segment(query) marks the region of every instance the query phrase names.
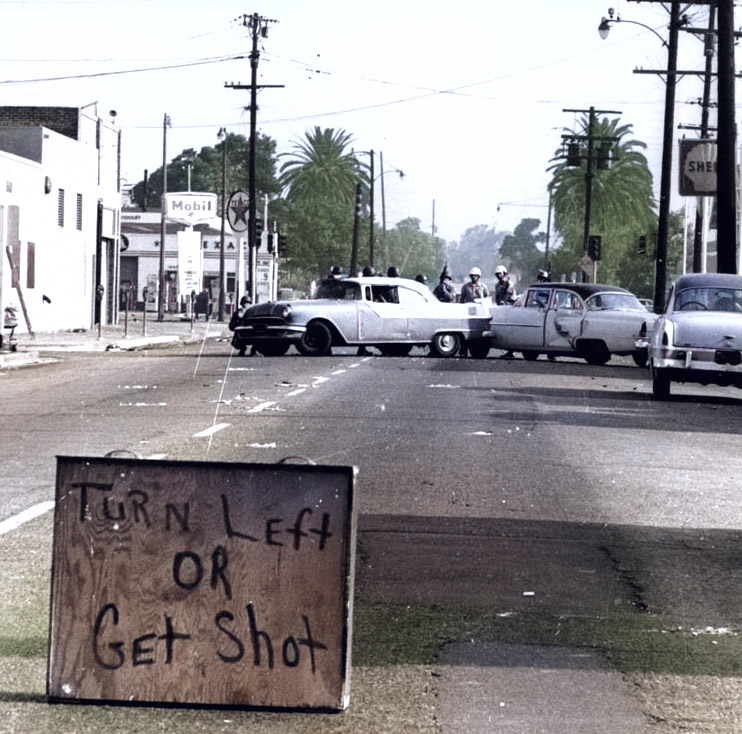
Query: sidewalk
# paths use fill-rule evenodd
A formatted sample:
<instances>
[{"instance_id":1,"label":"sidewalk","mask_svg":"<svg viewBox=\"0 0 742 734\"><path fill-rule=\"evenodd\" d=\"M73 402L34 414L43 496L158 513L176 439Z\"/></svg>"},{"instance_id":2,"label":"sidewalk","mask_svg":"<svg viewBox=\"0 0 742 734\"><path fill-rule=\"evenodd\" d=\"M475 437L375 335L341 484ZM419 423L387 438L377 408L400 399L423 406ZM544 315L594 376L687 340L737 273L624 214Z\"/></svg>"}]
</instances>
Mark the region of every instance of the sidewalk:
<instances>
[{"instance_id":1,"label":"sidewalk","mask_svg":"<svg viewBox=\"0 0 742 734\"><path fill-rule=\"evenodd\" d=\"M18 346L15 352L0 351L0 369L11 368L48 362L54 352L89 352L142 349L153 346L199 341L205 338L229 338L230 333L226 322L206 322L202 320L192 322L174 315L168 315L163 322L158 322L155 314L148 314L145 323L141 313L129 314L128 324L104 325L87 330L43 332L32 335L25 333L17 334Z\"/></svg>"}]
</instances>

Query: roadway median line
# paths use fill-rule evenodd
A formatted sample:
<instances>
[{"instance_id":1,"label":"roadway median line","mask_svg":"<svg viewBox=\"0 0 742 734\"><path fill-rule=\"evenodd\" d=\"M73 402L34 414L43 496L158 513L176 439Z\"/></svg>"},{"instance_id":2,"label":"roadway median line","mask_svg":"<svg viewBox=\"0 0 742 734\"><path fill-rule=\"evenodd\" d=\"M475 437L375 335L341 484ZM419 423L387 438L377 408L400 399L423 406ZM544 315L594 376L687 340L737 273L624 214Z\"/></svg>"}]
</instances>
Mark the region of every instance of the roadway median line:
<instances>
[{"instance_id":1,"label":"roadway median line","mask_svg":"<svg viewBox=\"0 0 742 734\"><path fill-rule=\"evenodd\" d=\"M54 508L55 501L47 501L35 505L6 520L0 522L0 536L8 533L16 529L22 525L46 513Z\"/></svg>"}]
</instances>

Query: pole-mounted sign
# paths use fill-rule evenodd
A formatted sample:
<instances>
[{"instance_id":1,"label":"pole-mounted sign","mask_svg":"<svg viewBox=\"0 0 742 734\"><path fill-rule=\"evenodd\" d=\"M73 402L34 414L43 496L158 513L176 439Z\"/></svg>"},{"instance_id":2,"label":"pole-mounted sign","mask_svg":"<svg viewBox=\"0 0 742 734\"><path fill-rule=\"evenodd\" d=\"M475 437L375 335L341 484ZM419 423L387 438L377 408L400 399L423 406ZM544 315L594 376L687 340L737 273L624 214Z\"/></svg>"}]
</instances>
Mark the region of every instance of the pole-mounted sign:
<instances>
[{"instance_id":1,"label":"pole-mounted sign","mask_svg":"<svg viewBox=\"0 0 742 734\"><path fill-rule=\"evenodd\" d=\"M210 221L219 214L217 204L217 195L212 193L188 192L164 193L163 200L164 217L168 220L191 226L200 223Z\"/></svg>"},{"instance_id":2,"label":"pole-mounted sign","mask_svg":"<svg viewBox=\"0 0 742 734\"><path fill-rule=\"evenodd\" d=\"M248 193L242 190L238 190L231 194L227 204L227 219L231 227L234 232L246 232L248 228L249 197Z\"/></svg>"},{"instance_id":3,"label":"pole-mounted sign","mask_svg":"<svg viewBox=\"0 0 742 734\"><path fill-rule=\"evenodd\" d=\"M716 140L700 139L683 139L679 141L680 159L679 172L680 176L679 185L679 195L684 196L714 196L717 192L717 144Z\"/></svg>"}]
</instances>

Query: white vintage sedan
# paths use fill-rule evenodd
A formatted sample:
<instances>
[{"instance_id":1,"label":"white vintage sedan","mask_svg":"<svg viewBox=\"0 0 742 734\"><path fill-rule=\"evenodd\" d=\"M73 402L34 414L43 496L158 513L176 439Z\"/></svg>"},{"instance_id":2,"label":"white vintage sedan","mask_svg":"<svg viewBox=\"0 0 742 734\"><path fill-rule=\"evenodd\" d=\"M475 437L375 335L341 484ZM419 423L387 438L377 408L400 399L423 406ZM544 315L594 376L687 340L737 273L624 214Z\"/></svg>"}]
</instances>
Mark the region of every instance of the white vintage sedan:
<instances>
[{"instance_id":1,"label":"white vintage sedan","mask_svg":"<svg viewBox=\"0 0 742 734\"><path fill-rule=\"evenodd\" d=\"M583 283L555 283L537 283L522 294L514 306L496 306L491 309L492 317L491 330L488 334L493 348L521 352L526 360L535 360L542 354L553 356L577 356L594 365L603 365L614 355L630 355L638 366L646 366L648 339L651 326L657 317L646 309L630 291L615 286Z\"/></svg>"},{"instance_id":2,"label":"white vintage sedan","mask_svg":"<svg viewBox=\"0 0 742 734\"><path fill-rule=\"evenodd\" d=\"M669 397L671 382L682 382L742 387L742 275L705 273L684 275L678 278L671 289L665 312L657 321L651 334L649 357L654 396L660 400Z\"/></svg>"},{"instance_id":3,"label":"white vintage sedan","mask_svg":"<svg viewBox=\"0 0 742 734\"><path fill-rule=\"evenodd\" d=\"M480 343L490 322L489 303L452 304L439 302L426 286L410 279L381 277L343 278L330 283L321 299L268 302L249 307L235 327L232 342L233 347L243 353L247 346L254 345L257 351L266 356L279 356L285 354L292 344L304 356L322 356L330 353L333 346L373 346L388 356L405 356L416 346L428 346L434 356L451 357L458 355L463 346Z\"/></svg>"}]
</instances>

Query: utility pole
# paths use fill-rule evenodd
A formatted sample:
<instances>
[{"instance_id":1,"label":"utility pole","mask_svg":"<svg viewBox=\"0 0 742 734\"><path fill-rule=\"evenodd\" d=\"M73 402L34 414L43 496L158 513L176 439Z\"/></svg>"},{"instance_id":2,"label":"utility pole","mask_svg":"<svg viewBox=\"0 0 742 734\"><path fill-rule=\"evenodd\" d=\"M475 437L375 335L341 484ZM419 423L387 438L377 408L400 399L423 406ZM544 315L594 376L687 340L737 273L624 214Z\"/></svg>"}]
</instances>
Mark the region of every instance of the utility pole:
<instances>
[{"instance_id":1,"label":"utility pole","mask_svg":"<svg viewBox=\"0 0 742 734\"><path fill-rule=\"evenodd\" d=\"M707 139L709 132L709 120L710 92L713 67L714 48L713 37L715 25L715 5L709 5L708 33L704 39L705 66L703 92L701 104L701 118L700 135L702 139ZM703 245L705 220L705 207L710 204L706 197L698 197L696 211L694 234L692 271L696 273L705 272L706 264L702 256L705 256Z\"/></svg>"},{"instance_id":2,"label":"utility pole","mask_svg":"<svg viewBox=\"0 0 742 734\"><path fill-rule=\"evenodd\" d=\"M250 294L252 302L256 302L256 286L255 277L256 253L258 248L256 217L257 210L256 201L257 194L256 185L256 144L257 90L264 88L280 88L285 85L257 85L257 72L260 56L258 48L258 38L267 38L268 32L268 24L277 22L254 13L242 16L243 24L249 31L252 41L252 47L250 55L251 81L249 86L239 84L225 83L225 87L235 89L250 89L250 131L248 157L248 174L249 178L248 187L249 200L248 205L248 268L250 276Z\"/></svg>"},{"instance_id":3,"label":"utility pole","mask_svg":"<svg viewBox=\"0 0 742 734\"><path fill-rule=\"evenodd\" d=\"M352 277L357 274L358 266L358 249L359 229L360 217L362 205L362 184L359 180L356 185L354 212L351 255L349 273Z\"/></svg>"},{"instance_id":4,"label":"utility pole","mask_svg":"<svg viewBox=\"0 0 742 734\"><path fill-rule=\"evenodd\" d=\"M737 192L735 142L736 135L735 124L735 115L734 4L733 0L717 0L719 28L718 37L718 120L717 217L717 272L722 273L737 273L737 217L736 196Z\"/></svg>"},{"instance_id":5,"label":"utility pole","mask_svg":"<svg viewBox=\"0 0 742 734\"><path fill-rule=\"evenodd\" d=\"M171 121L168 115L164 113L163 122L163 185L161 203L160 244L159 261L158 282L159 286L158 291L158 322L164 321L165 307L165 243L166 237L165 196L168 190L167 185L167 129L171 126ZM147 303L145 298L144 307L146 314Z\"/></svg>"},{"instance_id":6,"label":"utility pole","mask_svg":"<svg viewBox=\"0 0 742 734\"><path fill-rule=\"evenodd\" d=\"M369 150L370 158L370 220L369 243L369 264L372 268L374 265L374 213L374 190L375 186L374 179L374 160L375 154L373 149Z\"/></svg>"},{"instance_id":7,"label":"utility pole","mask_svg":"<svg viewBox=\"0 0 742 734\"><path fill-rule=\"evenodd\" d=\"M579 166L579 160L586 160L585 185L585 206L583 230L583 249L586 254L589 250L591 215L592 183L595 175L594 171L595 151L594 144L596 140L602 143L614 143L619 139L615 137L596 136L594 131L597 114L621 115L621 111L609 110L597 110L591 106L588 110L580 109L564 109L562 112L588 114L587 134L567 134L562 136L563 140L568 143L567 164ZM579 150L575 153L573 146L579 142L586 143L586 156L579 154Z\"/></svg>"}]
</instances>

